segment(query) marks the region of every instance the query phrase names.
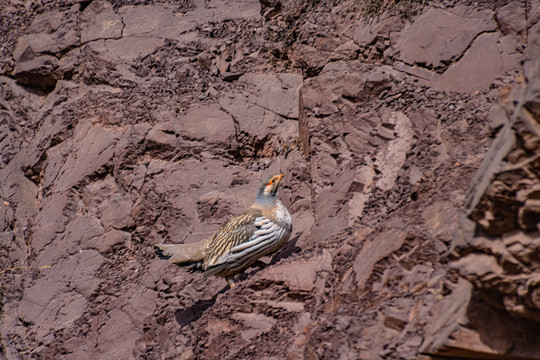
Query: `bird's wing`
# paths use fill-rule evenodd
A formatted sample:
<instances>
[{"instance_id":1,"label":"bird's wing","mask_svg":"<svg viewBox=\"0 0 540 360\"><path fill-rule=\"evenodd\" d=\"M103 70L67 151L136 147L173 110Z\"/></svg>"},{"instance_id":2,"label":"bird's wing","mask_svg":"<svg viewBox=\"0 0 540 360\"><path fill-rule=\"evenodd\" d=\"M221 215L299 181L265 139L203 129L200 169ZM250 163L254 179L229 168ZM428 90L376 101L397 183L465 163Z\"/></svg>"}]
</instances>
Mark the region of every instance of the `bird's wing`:
<instances>
[{"instance_id":1,"label":"bird's wing","mask_svg":"<svg viewBox=\"0 0 540 360\"><path fill-rule=\"evenodd\" d=\"M255 219L255 223L256 229L252 235L248 240L237 245L231 248L230 253L231 255L237 253L244 252L247 250L252 251L262 246L266 243L271 242L280 231L280 227L275 223L269 219L263 216L261 216Z\"/></svg>"},{"instance_id":2,"label":"bird's wing","mask_svg":"<svg viewBox=\"0 0 540 360\"><path fill-rule=\"evenodd\" d=\"M228 221L219 227L218 229L208 240L204 250L205 254L205 259L204 263L205 267L211 267L221 263L220 259L231 250L230 249L250 239L255 231L257 230L256 219L263 215L258 211L250 211L233 218Z\"/></svg>"},{"instance_id":3,"label":"bird's wing","mask_svg":"<svg viewBox=\"0 0 540 360\"><path fill-rule=\"evenodd\" d=\"M209 266L205 272L206 276L216 274L225 269L233 272L241 270L259 258L275 250L276 246L279 247L279 243L286 231L271 220L261 215L259 215L250 222L250 232L249 236L244 236L241 242L236 242L224 252Z\"/></svg>"}]
</instances>

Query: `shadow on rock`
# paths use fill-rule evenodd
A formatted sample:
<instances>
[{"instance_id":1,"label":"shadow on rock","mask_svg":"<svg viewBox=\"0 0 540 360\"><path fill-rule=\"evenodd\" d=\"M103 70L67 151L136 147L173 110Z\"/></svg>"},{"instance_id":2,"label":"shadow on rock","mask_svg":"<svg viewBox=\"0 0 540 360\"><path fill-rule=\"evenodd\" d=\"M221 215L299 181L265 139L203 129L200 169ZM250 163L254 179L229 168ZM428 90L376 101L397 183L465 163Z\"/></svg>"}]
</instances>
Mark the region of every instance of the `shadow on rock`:
<instances>
[{"instance_id":1,"label":"shadow on rock","mask_svg":"<svg viewBox=\"0 0 540 360\"><path fill-rule=\"evenodd\" d=\"M180 309L176 310L174 317L178 324L182 327L186 326L193 321L198 320L204 313L208 309L213 306L217 299L218 295L225 293L229 288L229 286L225 286L224 288L214 295L211 299L207 300L202 300L198 301L193 305L189 307L184 309Z\"/></svg>"},{"instance_id":2,"label":"shadow on rock","mask_svg":"<svg viewBox=\"0 0 540 360\"><path fill-rule=\"evenodd\" d=\"M251 265L251 271L238 274L236 278L238 282L242 282L252 277L260 271L266 269L266 268L276 264L281 260L289 257L293 254L301 251L301 248L297 247L296 244L298 240L302 235L302 232L290 240L285 248L284 248L273 257L268 264L260 260Z\"/></svg>"},{"instance_id":3,"label":"shadow on rock","mask_svg":"<svg viewBox=\"0 0 540 360\"><path fill-rule=\"evenodd\" d=\"M477 348L489 349L491 353L499 353L511 355L521 358L536 358L540 349L540 335L536 329L538 328L538 323L525 318L513 317L507 312L500 309L504 306L498 303L499 300L491 296L493 294L484 294L476 291L471 295L471 300L467 308L468 329L472 329L476 332L478 341L482 345ZM470 339L458 339L457 344L467 350L474 342Z\"/></svg>"},{"instance_id":4,"label":"shadow on rock","mask_svg":"<svg viewBox=\"0 0 540 360\"><path fill-rule=\"evenodd\" d=\"M183 327L194 321L198 320L204 313L208 309L213 306L217 299L218 295L225 293L230 287L226 286L225 287L208 300L200 300L188 308L176 310L174 317L178 324ZM299 252L301 249L295 245L302 234L299 234L290 240L285 248L273 258L268 266L272 265L278 262L279 260L287 258L293 254ZM238 280L244 280L249 276L246 274L239 274ZM260 265L260 268L249 274L251 276L262 269L264 267Z\"/></svg>"},{"instance_id":5,"label":"shadow on rock","mask_svg":"<svg viewBox=\"0 0 540 360\"><path fill-rule=\"evenodd\" d=\"M301 236L304 233L300 233L295 236L295 237L288 241L287 246L280 251L276 256L274 256L269 264L270 265L272 265L276 263L280 260L290 257L292 254L297 253L301 251L301 248L297 247L296 244L298 240Z\"/></svg>"}]
</instances>

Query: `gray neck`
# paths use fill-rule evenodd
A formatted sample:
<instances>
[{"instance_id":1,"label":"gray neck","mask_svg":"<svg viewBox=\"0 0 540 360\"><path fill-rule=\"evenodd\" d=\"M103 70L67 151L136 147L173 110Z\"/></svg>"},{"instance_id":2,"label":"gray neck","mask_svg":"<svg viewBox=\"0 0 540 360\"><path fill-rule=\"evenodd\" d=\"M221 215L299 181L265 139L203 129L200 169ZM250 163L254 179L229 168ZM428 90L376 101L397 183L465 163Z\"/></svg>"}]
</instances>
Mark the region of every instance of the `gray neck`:
<instances>
[{"instance_id":1,"label":"gray neck","mask_svg":"<svg viewBox=\"0 0 540 360\"><path fill-rule=\"evenodd\" d=\"M255 205L261 206L264 207L270 207L274 205L278 200L277 196L268 196L260 194L258 194L255 201Z\"/></svg>"}]
</instances>

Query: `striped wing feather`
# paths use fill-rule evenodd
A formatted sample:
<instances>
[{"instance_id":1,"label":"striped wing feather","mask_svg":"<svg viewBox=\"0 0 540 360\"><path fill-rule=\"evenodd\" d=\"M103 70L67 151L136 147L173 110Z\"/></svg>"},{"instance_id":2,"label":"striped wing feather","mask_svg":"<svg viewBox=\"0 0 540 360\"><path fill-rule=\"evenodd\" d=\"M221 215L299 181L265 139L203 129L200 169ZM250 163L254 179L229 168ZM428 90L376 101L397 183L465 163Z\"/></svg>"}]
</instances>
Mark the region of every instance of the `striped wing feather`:
<instances>
[{"instance_id":1,"label":"striped wing feather","mask_svg":"<svg viewBox=\"0 0 540 360\"><path fill-rule=\"evenodd\" d=\"M205 276L217 274L222 272L233 273L239 272L248 266L254 263L257 259L274 251L280 246L280 241L284 234L285 230L281 228L269 219L259 214L251 215L249 224L246 224L236 218L230 221L239 221L238 225L234 227L233 234L243 234L236 236L232 236L235 240L230 242L225 251L221 251L218 255L212 257L205 272ZM226 233L227 238L231 236L231 233ZM215 249L223 250L222 246Z\"/></svg>"},{"instance_id":2,"label":"striped wing feather","mask_svg":"<svg viewBox=\"0 0 540 360\"><path fill-rule=\"evenodd\" d=\"M257 229L255 222L256 219L261 216L260 212L255 211L253 212L248 212L231 219L222 225L220 227L209 239L204 251L205 253L204 267L206 268L218 265L221 263L220 259L233 247L250 239L253 234Z\"/></svg>"}]
</instances>

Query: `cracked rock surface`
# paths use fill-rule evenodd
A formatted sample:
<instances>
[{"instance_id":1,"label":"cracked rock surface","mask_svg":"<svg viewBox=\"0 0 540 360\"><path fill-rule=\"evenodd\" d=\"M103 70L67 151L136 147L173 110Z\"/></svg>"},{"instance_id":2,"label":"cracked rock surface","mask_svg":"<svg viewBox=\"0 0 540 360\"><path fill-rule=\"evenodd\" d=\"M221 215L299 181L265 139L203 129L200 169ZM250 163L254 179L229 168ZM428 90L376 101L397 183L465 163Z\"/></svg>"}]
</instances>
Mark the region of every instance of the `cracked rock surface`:
<instances>
[{"instance_id":1,"label":"cracked rock surface","mask_svg":"<svg viewBox=\"0 0 540 360\"><path fill-rule=\"evenodd\" d=\"M431 356L539 359L538 216L540 212L538 180L538 75L540 6L537 1L517 2L429 1L413 13L387 8L369 16L350 2L185 0L109 1L6 1L0 8L0 359L427 359ZM267 267L248 269L231 290L222 279L192 274L155 258L152 245L163 242L189 243L205 239L222 223L251 204L262 177L279 172L286 174L279 196L292 214L294 226L290 244L273 258L262 258ZM483 164L504 163L496 169Z\"/></svg>"}]
</instances>

